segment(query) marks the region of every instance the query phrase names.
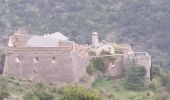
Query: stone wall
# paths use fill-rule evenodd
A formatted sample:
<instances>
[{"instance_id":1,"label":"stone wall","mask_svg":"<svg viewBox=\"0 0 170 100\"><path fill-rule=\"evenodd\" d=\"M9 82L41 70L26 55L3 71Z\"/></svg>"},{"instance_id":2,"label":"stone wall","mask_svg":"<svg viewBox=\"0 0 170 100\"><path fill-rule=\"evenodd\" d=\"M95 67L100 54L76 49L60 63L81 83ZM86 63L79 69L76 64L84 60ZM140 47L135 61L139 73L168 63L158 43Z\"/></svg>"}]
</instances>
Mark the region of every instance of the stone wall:
<instances>
[{"instance_id":1,"label":"stone wall","mask_svg":"<svg viewBox=\"0 0 170 100\"><path fill-rule=\"evenodd\" d=\"M117 58L112 62L110 62L109 66L108 64L107 75L108 76L114 79L118 79L123 77L124 75L124 61L123 57L124 59L123 55L119 55L114 57Z\"/></svg>"},{"instance_id":2,"label":"stone wall","mask_svg":"<svg viewBox=\"0 0 170 100\"><path fill-rule=\"evenodd\" d=\"M10 36L9 42L10 41L14 47L23 47L27 45L25 44L28 40L28 39L32 37L29 35L24 35L20 34L22 35L18 35Z\"/></svg>"},{"instance_id":3,"label":"stone wall","mask_svg":"<svg viewBox=\"0 0 170 100\"><path fill-rule=\"evenodd\" d=\"M151 64L151 58L149 54L145 52L135 52L131 54L130 53L129 58L135 60L137 63L138 64L144 67L145 67L146 71L147 71L146 76L146 78L150 78L150 74Z\"/></svg>"},{"instance_id":4,"label":"stone wall","mask_svg":"<svg viewBox=\"0 0 170 100\"><path fill-rule=\"evenodd\" d=\"M76 51L72 52L71 47L42 48L30 48L25 47L23 48L8 48L6 57L5 66L4 70L3 75L8 76L15 77L23 79L30 80L36 82L43 82L56 84L61 83L73 83L78 82L80 78L86 74L86 66L88 62L88 58L85 53L84 55L80 55L81 52L77 52L76 54Z\"/></svg>"}]
</instances>

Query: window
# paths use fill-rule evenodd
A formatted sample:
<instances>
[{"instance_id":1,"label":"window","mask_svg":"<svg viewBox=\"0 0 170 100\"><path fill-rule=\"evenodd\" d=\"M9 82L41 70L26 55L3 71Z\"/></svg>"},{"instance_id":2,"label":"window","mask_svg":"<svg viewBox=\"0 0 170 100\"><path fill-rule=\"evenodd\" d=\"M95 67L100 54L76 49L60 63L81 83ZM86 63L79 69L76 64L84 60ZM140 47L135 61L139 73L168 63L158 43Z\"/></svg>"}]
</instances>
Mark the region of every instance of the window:
<instances>
[{"instance_id":1,"label":"window","mask_svg":"<svg viewBox=\"0 0 170 100\"><path fill-rule=\"evenodd\" d=\"M21 61L21 57L19 56L15 58L16 63L20 63Z\"/></svg>"},{"instance_id":2,"label":"window","mask_svg":"<svg viewBox=\"0 0 170 100\"><path fill-rule=\"evenodd\" d=\"M52 57L51 63L56 63L56 57Z\"/></svg>"},{"instance_id":3,"label":"window","mask_svg":"<svg viewBox=\"0 0 170 100\"><path fill-rule=\"evenodd\" d=\"M38 61L39 63L39 59L40 58L37 57L33 58L33 61L37 63Z\"/></svg>"}]
</instances>

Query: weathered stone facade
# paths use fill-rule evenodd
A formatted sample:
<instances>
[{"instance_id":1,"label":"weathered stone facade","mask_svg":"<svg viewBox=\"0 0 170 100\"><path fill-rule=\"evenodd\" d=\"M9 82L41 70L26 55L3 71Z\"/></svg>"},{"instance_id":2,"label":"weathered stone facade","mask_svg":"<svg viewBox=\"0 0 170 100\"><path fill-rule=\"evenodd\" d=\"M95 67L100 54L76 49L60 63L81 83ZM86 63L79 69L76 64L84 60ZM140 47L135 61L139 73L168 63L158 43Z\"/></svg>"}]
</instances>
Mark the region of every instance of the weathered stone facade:
<instances>
[{"instance_id":1,"label":"weathered stone facade","mask_svg":"<svg viewBox=\"0 0 170 100\"><path fill-rule=\"evenodd\" d=\"M109 56L114 58L116 58L112 60L114 61L106 62L108 66L105 75L115 79L124 77L125 71L130 67L126 64L131 60L135 60L136 62L147 70L146 78L150 78L151 59L149 54L144 52L134 52L131 47L131 46L123 44L108 43L105 41L99 43L98 38L98 33L92 33L92 45L88 46L84 46L80 45L68 40L66 36L61 36L60 37L61 33L58 32L52 35L48 34L43 36L26 35L20 34L16 34L10 37L6 52L6 56L4 69L3 74L4 76L15 77L22 79L29 80L35 82L40 82L56 84L63 83L75 83L79 82L82 77L86 74L86 67L89 63L90 59L93 59L97 57L105 57ZM102 50L111 53L108 55L101 55Z\"/></svg>"},{"instance_id":2,"label":"weathered stone facade","mask_svg":"<svg viewBox=\"0 0 170 100\"><path fill-rule=\"evenodd\" d=\"M105 41L100 42L102 43L94 44L98 46L96 47L92 45L90 48L92 52L90 52L90 54L92 57L96 57L111 56L117 58L113 61L110 61L110 63L108 63L108 68L106 74L109 77L116 78L120 78L124 77L125 71L129 69L130 66L128 66L130 62L130 61L135 60L137 64L145 68L147 72L145 77L148 78L150 78L151 61L151 58L149 54L145 52L134 52L131 47L130 45L120 44L113 43L109 43ZM103 51L110 52L110 55L101 55L102 50ZM92 40L93 41L98 41L98 38L97 40L93 40L97 38L92 37ZM95 37L98 37L97 34L96 32ZM92 36L93 36L94 33L92 33Z\"/></svg>"},{"instance_id":3,"label":"weathered stone facade","mask_svg":"<svg viewBox=\"0 0 170 100\"><path fill-rule=\"evenodd\" d=\"M85 75L86 73L86 66L88 63L88 57L87 53L82 46L77 44L73 42L61 40L58 41L58 46L54 47L26 47L26 41L31 38L31 36L19 35L13 35L15 36L11 36L12 40L8 40L13 44L7 47L5 65L3 75L13 77L29 80L36 82L42 82L55 84L62 83L75 83L79 81L81 77Z\"/></svg>"},{"instance_id":4,"label":"weathered stone facade","mask_svg":"<svg viewBox=\"0 0 170 100\"><path fill-rule=\"evenodd\" d=\"M135 52L133 53L128 55L128 59L129 58L136 61L136 63L143 67L145 67L146 71L147 71L146 76L146 78L150 78L150 74L151 64L151 58L149 54L145 52Z\"/></svg>"}]
</instances>

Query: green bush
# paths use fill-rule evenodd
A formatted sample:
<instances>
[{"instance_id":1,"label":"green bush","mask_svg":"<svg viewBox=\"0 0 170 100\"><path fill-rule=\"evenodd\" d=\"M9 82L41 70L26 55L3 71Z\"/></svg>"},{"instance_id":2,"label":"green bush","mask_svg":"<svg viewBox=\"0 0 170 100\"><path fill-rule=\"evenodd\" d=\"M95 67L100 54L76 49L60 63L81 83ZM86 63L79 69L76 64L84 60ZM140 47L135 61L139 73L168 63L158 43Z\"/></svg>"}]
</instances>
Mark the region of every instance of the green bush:
<instances>
[{"instance_id":1,"label":"green bush","mask_svg":"<svg viewBox=\"0 0 170 100\"><path fill-rule=\"evenodd\" d=\"M168 83L170 83L170 75L168 74L163 74L161 78L162 87L163 86L167 86Z\"/></svg>"},{"instance_id":2,"label":"green bush","mask_svg":"<svg viewBox=\"0 0 170 100\"><path fill-rule=\"evenodd\" d=\"M159 66L153 66L152 69L152 75L153 77L157 76L161 76L162 70Z\"/></svg>"},{"instance_id":3,"label":"green bush","mask_svg":"<svg viewBox=\"0 0 170 100\"><path fill-rule=\"evenodd\" d=\"M97 58L92 60L91 61L87 67L86 70L87 68L87 73L91 75L95 70L98 70L102 72L105 72L106 68L102 59L101 58Z\"/></svg>"},{"instance_id":4,"label":"green bush","mask_svg":"<svg viewBox=\"0 0 170 100\"><path fill-rule=\"evenodd\" d=\"M53 94L51 93L50 92L48 88L43 85L44 84L38 83L40 84L36 84L34 89L31 91L25 94L23 98L25 100L54 100L55 98Z\"/></svg>"},{"instance_id":5,"label":"green bush","mask_svg":"<svg viewBox=\"0 0 170 100\"><path fill-rule=\"evenodd\" d=\"M148 88L154 91L155 91L160 87L160 83L159 80L154 79L150 82L149 83Z\"/></svg>"},{"instance_id":6,"label":"green bush","mask_svg":"<svg viewBox=\"0 0 170 100\"><path fill-rule=\"evenodd\" d=\"M104 61L114 62L116 58L113 56L105 56L100 58ZM101 57L103 55L113 55L108 51L102 50L100 53Z\"/></svg>"},{"instance_id":7,"label":"green bush","mask_svg":"<svg viewBox=\"0 0 170 100\"><path fill-rule=\"evenodd\" d=\"M23 96L24 100L54 100L54 96L51 94L47 92L43 91L36 91L35 93L35 91L32 93L25 94L24 98Z\"/></svg>"},{"instance_id":8,"label":"green bush","mask_svg":"<svg viewBox=\"0 0 170 100\"><path fill-rule=\"evenodd\" d=\"M146 74L146 69L143 67L136 64L137 63L132 63L132 64L128 72L127 71L127 75L125 83L125 88L131 90L143 90L145 87L145 82L144 78Z\"/></svg>"},{"instance_id":9,"label":"green bush","mask_svg":"<svg viewBox=\"0 0 170 100\"><path fill-rule=\"evenodd\" d=\"M95 61L94 59L92 63L93 67L94 68L102 72L105 72L106 69L104 63L102 59L98 58L95 59Z\"/></svg>"},{"instance_id":10,"label":"green bush","mask_svg":"<svg viewBox=\"0 0 170 100\"><path fill-rule=\"evenodd\" d=\"M112 54L108 51L102 50L100 53L100 55L110 55Z\"/></svg>"},{"instance_id":11,"label":"green bush","mask_svg":"<svg viewBox=\"0 0 170 100\"><path fill-rule=\"evenodd\" d=\"M123 51L121 47L115 44L113 44L112 47L114 48L115 52L115 54L123 54Z\"/></svg>"},{"instance_id":12,"label":"green bush","mask_svg":"<svg viewBox=\"0 0 170 100\"><path fill-rule=\"evenodd\" d=\"M90 63L86 68L87 73L90 75L92 75L95 70L93 67L92 63Z\"/></svg>"},{"instance_id":13,"label":"green bush","mask_svg":"<svg viewBox=\"0 0 170 100\"><path fill-rule=\"evenodd\" d=\"M76 85L74 86L70 86L65 88L64 91L64 95L62 99L60 100L102 100L102 99L99 93L97 93L91 90L89 90L81 86Z\"/></svg>"},{"instance_id":14,"label":"green bush","mask_svg":"<svg viewBox=\"0 0 170 100\"><path fill-rule=\"evenodd\" d=\"M8 91L8 84L5 80L5 79L1 77L0 80L0 99L4 100L2 99L7 98L10 96L10 95Z\"/></svg>"}]
</instances>

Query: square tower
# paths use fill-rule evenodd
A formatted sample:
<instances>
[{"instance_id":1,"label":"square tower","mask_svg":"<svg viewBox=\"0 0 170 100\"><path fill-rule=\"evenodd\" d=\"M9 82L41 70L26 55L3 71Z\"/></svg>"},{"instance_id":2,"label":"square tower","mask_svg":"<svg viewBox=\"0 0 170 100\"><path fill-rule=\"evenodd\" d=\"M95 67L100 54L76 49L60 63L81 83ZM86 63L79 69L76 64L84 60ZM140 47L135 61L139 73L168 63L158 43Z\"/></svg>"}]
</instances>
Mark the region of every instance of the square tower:
<instances>
[{"instance_id":1,"label":"square tower","mask_svg":"<svg viewBox=\"0 0 170 100\"><path fill-rule=\"evenodd\" d=\"M98 33L97 32L93 32L92 35L92 47L96 48L97 47L99 46Z\"/></svg>"}]
</instances>

